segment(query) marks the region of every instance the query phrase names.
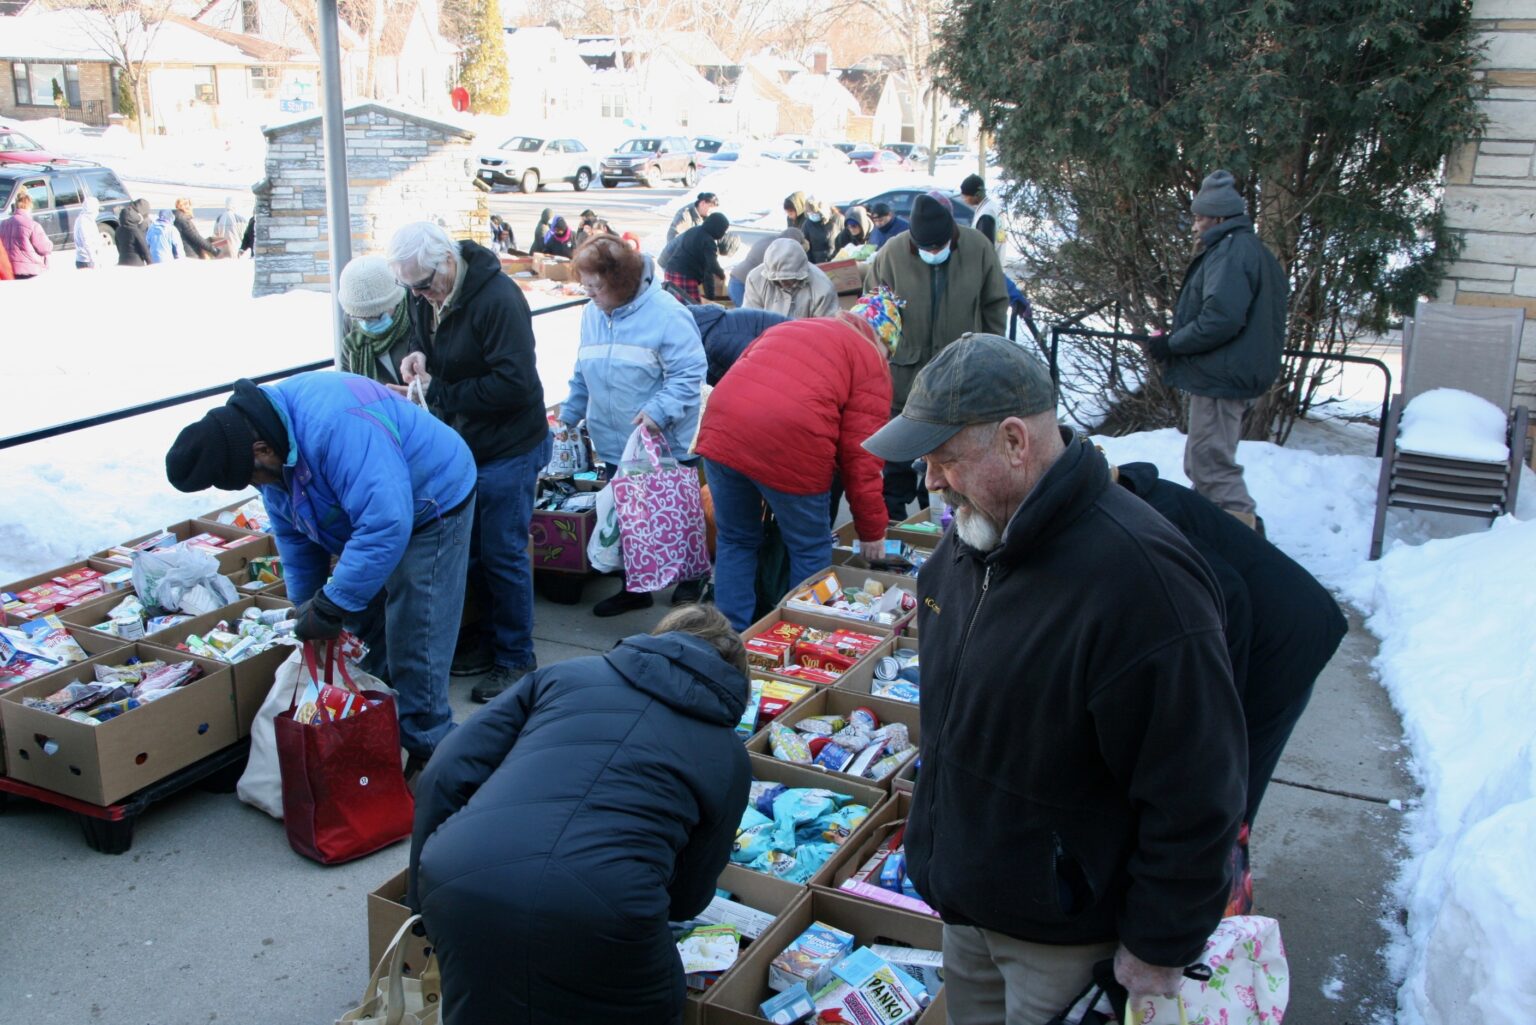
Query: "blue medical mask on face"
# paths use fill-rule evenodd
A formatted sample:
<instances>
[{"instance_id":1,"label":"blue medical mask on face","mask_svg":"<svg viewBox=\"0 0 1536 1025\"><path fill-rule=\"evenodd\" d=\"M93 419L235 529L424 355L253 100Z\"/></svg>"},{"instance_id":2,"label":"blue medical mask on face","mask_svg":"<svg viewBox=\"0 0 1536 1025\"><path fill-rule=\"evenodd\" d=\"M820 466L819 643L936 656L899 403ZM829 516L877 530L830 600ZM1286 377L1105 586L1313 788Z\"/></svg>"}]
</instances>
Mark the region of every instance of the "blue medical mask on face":
<instances>
[{"instance_id":1,"label":"blue medical mask on face","mask_svg":"<svg viewBox=\"0 0 1536 1025\"><path fill-rule=\"evenodd\" d=\"M950 245L946 243L945 247L937 252L930 252L920 248L918 254L923 262L931 266L937 266L946 262L950 254Z\"/></svg>"},{"instance_id":2,"label":"blue medical mask on face","mask_svg":"<svg viewBox=\"0 0 1536 1025\"><path fill-rule=\"evenodd\" d=\"M812 223L819 223L824 219L820 213L811 213L807 216Z\"/></svg>"},{"instance_id":3,"label":"blue medical mask on face","mask_svg":"<svg viewBox=\"0 0 1536 1025\"><path fill-rule=\"evenodd\" d=\"M361 330L372 336L379 336L387 332L392 326L394 322L394 314L392 310L373 318L367 319L354 319L354 321Z\"/></svg>"}]
</instances>

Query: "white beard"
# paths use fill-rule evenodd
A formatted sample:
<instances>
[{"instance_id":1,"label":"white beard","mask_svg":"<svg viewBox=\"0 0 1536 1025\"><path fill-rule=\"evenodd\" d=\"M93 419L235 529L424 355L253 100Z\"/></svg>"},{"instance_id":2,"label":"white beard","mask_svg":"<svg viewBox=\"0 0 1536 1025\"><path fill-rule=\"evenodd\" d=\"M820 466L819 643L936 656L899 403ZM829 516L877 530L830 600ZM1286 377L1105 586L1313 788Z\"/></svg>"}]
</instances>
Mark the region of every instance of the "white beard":
<instances>
[{"instance_id":1,"label":"white beard","mask_svg":"<svg viewBox=\"0 0 1536 1025\"><path fill-rule=\"evenodd\" d=\"M1000 530L989 518L972 507L966 506L955 511L954 522L956 533L963 542L980 552L991 552L1000 546L1002 538Z\"/></svg>"}]
</instances>

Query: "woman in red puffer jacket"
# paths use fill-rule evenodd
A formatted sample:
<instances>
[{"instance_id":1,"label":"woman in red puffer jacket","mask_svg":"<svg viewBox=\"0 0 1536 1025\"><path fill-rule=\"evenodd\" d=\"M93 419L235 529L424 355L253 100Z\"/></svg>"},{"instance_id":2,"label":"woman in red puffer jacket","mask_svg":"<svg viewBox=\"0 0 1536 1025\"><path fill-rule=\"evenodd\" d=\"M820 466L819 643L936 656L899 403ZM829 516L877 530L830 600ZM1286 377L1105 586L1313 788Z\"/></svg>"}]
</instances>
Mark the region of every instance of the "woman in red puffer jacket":
<instances>
[{"instance_id":1,"label":"woman in red puffer jacket","mask_svg":"<svg viewBox=\"0 0 1536 1025\"><path fill-rule=\"evenodd\" d=\"M829 494L835 473L842 476L865 557L878 557L887 524L881 481L882 463L861 445L888 420L893 388L887 363L899 337L899 311L888 293L863 297L852 310L830 318L805 319L773 326L750 345L711 393L699 429L696 451L704 457L717 528L715 575L716 603L737 630L745 629L753 619L758 551L762 543L762 504L765 500L776 517L788 553L792 581L801 581L831 564Z\"/></svg>"}]
</instances>

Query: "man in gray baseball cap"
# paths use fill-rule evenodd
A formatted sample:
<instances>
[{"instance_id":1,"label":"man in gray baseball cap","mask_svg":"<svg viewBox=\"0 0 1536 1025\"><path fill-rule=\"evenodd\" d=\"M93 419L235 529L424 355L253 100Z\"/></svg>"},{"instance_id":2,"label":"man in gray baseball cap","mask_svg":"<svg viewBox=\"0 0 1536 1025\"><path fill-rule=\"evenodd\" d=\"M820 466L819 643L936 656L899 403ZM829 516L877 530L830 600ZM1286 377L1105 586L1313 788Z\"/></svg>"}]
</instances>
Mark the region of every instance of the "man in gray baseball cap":
<instances>
[{"instance_id":1,"label":"man in gray baseball cap","mask_svg":"<svg viewBox=\"0 0 1536 1025\"><path fill-rule=\"evenodd\" d=\"M971 333L948 345L917 375L901 413L864 444L887 461L927 457L927 485L955 509L955 525L921 569L917 591L924 669L920 700L922 773L905 832L908 871L919 893L942 917L949 1020L956 1025L1030 1025L1052 1019L1088 984L1095 962L1111 959L1117 979L1137 996L1171 994L1221 918L1228 894L1227 865L1244 807L1247 757L1244 722L1227 657L1218 586L1182 535L1144 503L1110 482L1108 464L1093 444L1058 427L1050 376L1039 361L1002 336Z\"/></svg>"}]
</instances>

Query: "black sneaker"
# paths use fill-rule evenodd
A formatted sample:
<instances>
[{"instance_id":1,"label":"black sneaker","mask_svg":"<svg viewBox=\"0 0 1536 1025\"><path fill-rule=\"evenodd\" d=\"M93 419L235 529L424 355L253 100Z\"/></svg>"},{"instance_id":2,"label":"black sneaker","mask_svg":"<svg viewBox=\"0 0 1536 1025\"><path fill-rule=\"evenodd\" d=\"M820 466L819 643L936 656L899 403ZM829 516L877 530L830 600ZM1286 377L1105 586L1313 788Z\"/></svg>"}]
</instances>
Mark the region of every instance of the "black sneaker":
<instances>
[{"instance_id":1,"label":"black sneaker","mask_svg":"<svg viewBox=\"0 0 1536 1025\"><path fill-rule=\"evenodd\" d=\"M408 754L403 773L407 788L414 794L416 790L418 780L429 760L416 754Z\"/></svg>"},{"instance_id":2,"label":"black sneaker","mask_svg":"<svg viewBox=\"0 0 1536 1025\"><path fill-rule=\"evenodd\" d=\"M516 668L501 666L495 666L485 681L475 686L471 693L472 701L479 703L486 703L498 696L532 670L533 666Z\"/></svg>"},{"instance_id":3,"label":"black sneaker","mask_svg":"<svg viewBox=\"0 0 1536 1025\"><path fill-rule=\"evenodd\" d=\"M478 676L491 672L495 667L494 652L490 645L478 637L473 640L464 642L456 651L450 669L450 676L457 677Z\"/></svg>"},{"instance_id":4,"label":"black sneaker","mask_svg":"<svg viewBox=\"0 0 1536 1025\"><path fill-rule=\"evenodd\" d=\"M704 580L688 580L680 582L674 587L670 600L670 605L674 607L697 603L701 600L701 596Z\"/></svg>"},{"instance_id":5,"label":"black sneaker","mask_svg":"<svg viewBox=\"0 0 1536 1025\"><path fill-rule=\"evenodd\" d=\"M593 607L593 615L602 618L613 617L627 612L650 608L654 604L652 596L649 592L634 593L622 590L598 603Z\"/></svg>"}]
</instances>

